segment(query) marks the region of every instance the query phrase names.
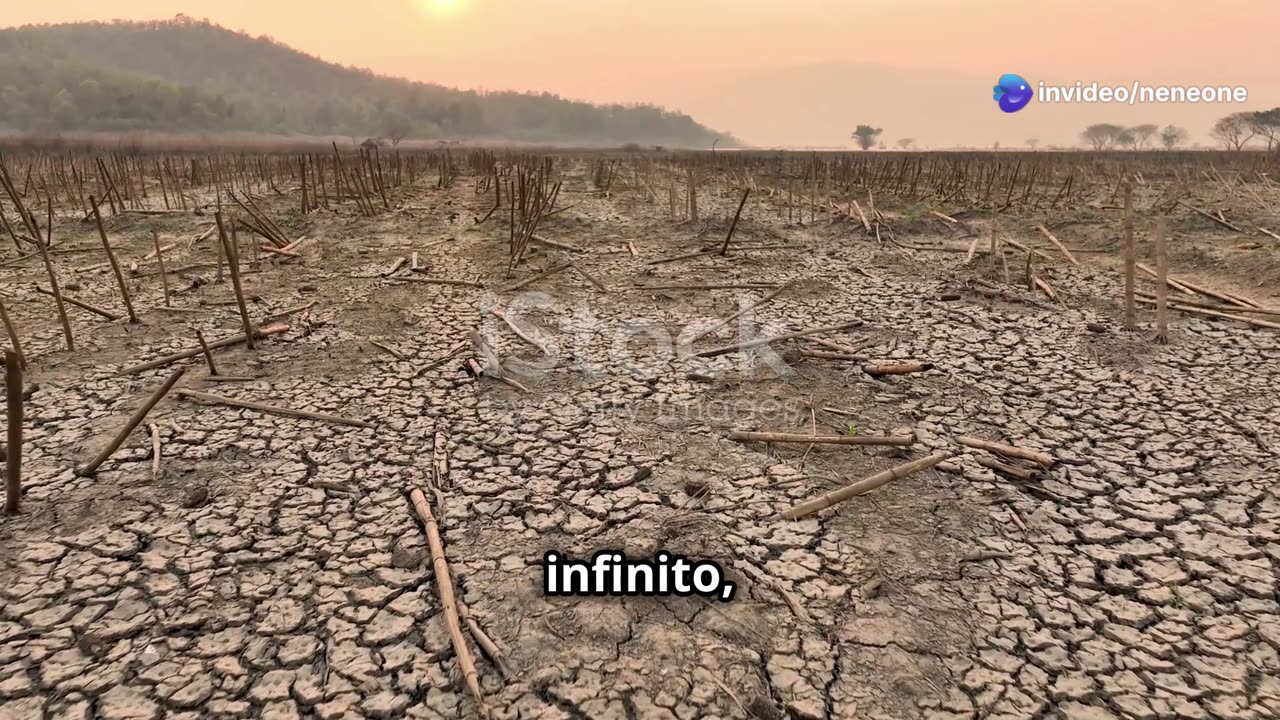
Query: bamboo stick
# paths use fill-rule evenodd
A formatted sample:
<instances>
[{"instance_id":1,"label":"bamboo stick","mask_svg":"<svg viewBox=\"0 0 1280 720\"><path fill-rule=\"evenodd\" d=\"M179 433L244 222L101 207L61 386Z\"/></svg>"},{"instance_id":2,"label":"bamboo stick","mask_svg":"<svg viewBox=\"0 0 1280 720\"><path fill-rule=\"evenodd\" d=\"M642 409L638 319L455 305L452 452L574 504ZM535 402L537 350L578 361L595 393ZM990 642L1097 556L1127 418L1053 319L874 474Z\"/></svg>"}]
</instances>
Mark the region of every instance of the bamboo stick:
<instances>
[{"instance_id":1,"label":"bamboo stick","mask_svg":"<svg viewBox=\"0 0 1280 720\"><path fill-rule=\"evenodd\" d=\"M4 353L6 385L7 424L5 494L5 512L11 515L20 512L21 488L21 464L23 444L24 401L23 394L22 359L19 353L11 350Z\"/></svg>"},{"instance_id":2,"label":"bamboo stick","mask_svg":"<svg viewBox=\"0 0 1280 720\"><path fill-rule=\"evenodd\" d=\"M893 437L889 436L869 436L817 435L790 433L743 431L733 431L728 435L728 439L741 442L794 443L875 446L895 446L904 447L911 446L915 440L914 436Z\"/></svg>"},{"instance_id":3,"label":"bamboo stick","mask_svg":"<svg viewBox=\"0 0 1280 720\"><path fill-rule=\"evenodd\" d=\"M93 213L101 241L124 301L130 324L137 324L141 322L134 309L126 282L118 261L110 245L97 205L93 204ZM90 196L91 205L95 199Z\"/></svg>"},{"instance_id":4,"label":"bamboo stick","mask_svg":"<svg viewBox=\"0 0 1280 720\"><path fill-rule=\"evenodd\" d=\"M1081 265L1075 257L1044 225L1036 225L1037 229L1048 238L1055 247L1062 252L1065 257L1074 265Z\"/></svg>"},{"instance_id":5,"label":"bamboo stick","mask_svg":"<svg viewBox=\"0 0 1280 720\"><path fill-rule=\"evenodd\" d=\"M242 286L239 267L238 248L230 241L225 230L221 212L215 213L220 241L225 250L228 261L228 266L232 279L233 289L239 313L243 324L247 347L251 350L255 349L254 338L255 332L247 308Z\"/></svg>"},{"instance_id":6,"label":"bamboo stick","mask_svg":"<svg viewBox=\"0 0 1280 720\"><path fill-rule=\"evenodd\" d=\"M3 301L3 297L0 297L0 321L4 326L10 342L13 351L17 356L20 368L24 370L27 368L26 360L21 348L20 337Z\"/></svg>"},{"instance_id":7,"label":"bamboo stick","mask_svg":"<svg viewBox=\"0 0 1280 720\"><path fill-rule=\"evenodd\" d=\"M201 346L194 349L178 352L121 370L117 375L126 375L153 369L179 361L200 355L205 350ZM209 343L207 348L211 350L227 347L245 342L245 335L237 335ZM290 329L286 323L259 328L255 334L260 338L286 332Z\"/></svg>"},{"instance_id":8,"label":"bamboo stick","mask_svg":"<svg viewBox=\"0 0 1280 720\"><path fill-rule=\"evenodd\" d=\"M51 226L48 230L48 241L42 240L39 236L38 228L34 239L40 253L50 280L52 292L54 296L68 351L75 351L75 346L72 331L53 265L48 252L48 246L52 241L52 231Z\"/></svg>"},{"instance_id":9,"label":"bamboo stick","mask_svg":"<svg viewBox=\"0 0 1280 720\"><path fill-rule=\"evenodd\" d=\"M744 207L750 193L750 187L743 190L743 194L725 239L719 251L719 255L723 256L726 255L730 242L734 234Z\"/></svg>"},{"instance_id":10,"label":"bamboo stick","mask_svg":"<svg viewBox=\"0 0 1280 720\"><path fill-rule=\"evenodd\" d=\"M518 290L526 286L562 271L572 266L573 262L566 262L555 266L541 273L516 284L506 288L507 292Z\"/></svg>"},{"instance_id":11,"label":"bamboo stick","mask_svg":"<svg viewBox=\"0 0 1280 720\"><path fill-rule=\"evenodd\" d=\"M203 334L200 330L196 330L196 335L206 362L209 374L215 376L220 374L217 369L208 345Z\"/></svg>"},{"instance_id":12,"label":"bamboo stick","mask_svg":"<svg viewBox=\"0 0 1280 720\"><path fill-rule=\"evenodd\" d=\"M1157 269L1156 288L1156 300L1157 328L1154 340L1157 344L1168 344L1168 285L1167 281L1168 265L1166 246L1166 221L1162 218L1157 221L1155 232L1155 249Z\"/></svg>"},{"instance_id":13,"label":"bamboo stick","mask_svg":"<svg viewBox=\"0 0 1280 720\"><path fill-rule=\"evenodd\" d=\"M960 444L972 448L984 450L1009 457L1015 457L1036 462L1046 467L1051 466L1054 461L1053 457L1047 453L1012 446L972 437L962 436L955 439Z\"/></svg>"},{"instance_id":14,"label":"bamboo stick","mask_svg":"<svg viewBox=\"0 0 1280 720\"><path fill-rule=\"evenodd\" d=\"M410 493L411 503L426 532L436 578L436 584L450 637L455 653L458 669L478 706L481 717L490 718L490 712L481 690L473 657L462 632L459 612L453 584L438 525L425 496L419 488L413 488Z\"/></svg>"},{"instance_id":15,"label":"bamboo stick","mask_svg":"<svg viewBox=\"0 0 1280 720\"><path fill-rule=\"evenodd\" d=\"M163 256L164 248L161 248L158 231L152 231L153 241L155 246L154 255L157 261L162 282L164 297L164 303L165 307L171 307L170 290ZM168 247L172 249L174 245Z\"/></svg>"},{"instance_id":16,"label":"bamboo stick","mask_svg":"<svg viewBox=\"0 0 1280 720\"><path fill-rule=\"evenodd\" d=\"M713 357L734 352L738 352L780 341L792 339L818 334L842 330L862 325L864 321L856 320L833 326L808 329L776 336L741 342L733 345L716 348L697 353L697 357Z\"/></svg>"},{"instance_id":17,"label":"bamboo stick","mask_svg":"<svg viewBox=\"0 0 1280 720\"><path fill-rule=\"evenodd\" d=\"M362 428L375 428L374 424L366 421L266 404L223 397L197 391L183 389L176 392L177 397L196 400L287 417L313 420Z\"/></svg>"},{"instance_id":18,"label":"bamboo stick","mask_svg":"<svg viewBox=\"0 0 1280 720\"><path fill-rule=\"evenodd\" d=\"M942 451L920 459L894 467L864 479L797 505L780 514L780 519L798 520L836 505L853 497L867 493L888 483L934 466L952 456L949 452Z\"/></svg>"},{"instance_id":19,"label":"bamboo stick","mask_svg":"<svg viewBox=\"0 0 1280 720\"><path fill-rule=\"evenodd\" d=\"M100 316L110 321L114 321L119 320L120 316L109 311L79 300L68 295L62 294L60 298L67 303ZM37 285L33 287L38 293L50 296L57 297L52 291L43 288Z\"/></svg>"},{"instance_id":20,"label":"bamboo stick","mask_svg":"<svg viewBox=\"0 0 1280 720\"><path fill-rule=\"evenodd\" d=\"M1273 329L1280 329L1280 323L1265 321L1234 314L1227 313L1185 304L1177 300L1169 302L1169 307L1185 313L1232 320L1257 327ZM1143 298L1139 300L1145 304L1154 305L1156 300Z\"/></svg>"},{"instance_id":21,"label":"bamboo stick","mask_svg":"<svg viewBox=\"0 0 1280 720\"><path fill-rule=\"evenodd\" d=\"M863 365L863 371L872 376L877 377L891 375L901 375L927 371L934 368L933 363L900 363L902 364L880 365Z\"/></svg>"},{"instance_id":22,"label":"bamboo stick","mask_svg":"<svg viewBox=\"0 0 1280 720\"><path fill-rule=\"evenodd\" d=\"M1136 330L1136 308L1134 296L1135 288L1135 267L1136 259L1133 220L1133 209L1132 186L1127 180L1124 184L1124 214L1122 224L1124 251L1124 328L1127 332Z\"/></svg>"},{"instance_id":23,"label":"bamboo stick","mask_svg":"<svg viewBox=\"0 0 1280 720\"><path fill-rule=\"evenodd\" d=\"M130 417L124 426L100 453L84 466L75 470L75 474L82 477L93 475L101 465L118 449L137 426L144 420L147 415L165 396L186 372L186 368L179 368L167 378L165 382L155 390L152 394Z\"/></svg>"}]
</instances>

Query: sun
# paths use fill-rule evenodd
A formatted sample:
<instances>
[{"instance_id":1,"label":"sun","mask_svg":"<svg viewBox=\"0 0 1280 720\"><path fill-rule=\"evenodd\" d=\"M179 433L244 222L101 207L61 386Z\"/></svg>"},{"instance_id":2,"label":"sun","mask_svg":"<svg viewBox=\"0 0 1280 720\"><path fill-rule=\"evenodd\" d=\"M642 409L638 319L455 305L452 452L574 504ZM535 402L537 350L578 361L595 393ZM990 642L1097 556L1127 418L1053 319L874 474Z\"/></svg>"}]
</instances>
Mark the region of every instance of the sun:
<instances>
[{"instance_id":1,"label":"sun","mask_svg":"<svg viewBox=\"0 0 1280 720\"><path fill-rule=\"evenodd\" d=\"M435 16L454 14L461 6L463 0L415 0L419 9L423 14Z\"/></svg>"}]
</instances>

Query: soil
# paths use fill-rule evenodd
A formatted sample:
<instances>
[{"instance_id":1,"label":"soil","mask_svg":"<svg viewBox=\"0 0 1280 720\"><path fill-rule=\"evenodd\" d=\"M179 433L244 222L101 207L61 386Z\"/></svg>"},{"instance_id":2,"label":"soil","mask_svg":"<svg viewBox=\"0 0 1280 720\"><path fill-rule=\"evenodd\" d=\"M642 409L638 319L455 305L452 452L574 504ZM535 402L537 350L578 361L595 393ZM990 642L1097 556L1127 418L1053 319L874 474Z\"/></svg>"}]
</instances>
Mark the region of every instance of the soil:
<instances>
[{"instance_id":1,"label":"soil","mask_svg":"<svg viewBox=\"0 0 1280 720\"><path fill-rule=\"evenodd\" d=\"M479 225L492 199L465 176L443 191L424 183L395 190L392 210L364 219L348 204L301 215L295 197L265 191L258 202L293 238L307 236L299 260L241 251L254 323L289 310L285 334L214 352L219 373L251 380L214 382L197 356L178 387L371 422L369 429L166 397L92 478L75 475L178 365L121 375L128 366L243 331L230 284L210 266L170 275L173 305L199 312L168 311L148 253L157 230L169 269L214 261L209 215L116 215L106 225L143 323L137 326L70 309L77 350L68 353L39 260L0 267L5 296L28 358L23 513L0 519L0 718L476 718L450 642L424 533L406 496L438 485L444 506L436 508L458 594L513 668L509 679L475 648L481 687L497 718L1280 718L1280 424L1278 331L1173 312L1169 345L1150 342L1151 313L1140 308L1138 333L1122 331L1118 211L1099 206L996 219L1001 232L1047 253L1035 266L1059 300L1025 289L1023 256L965 258L974 232L986 240L992 219L962 216L956 225L881 199L889 235L879 242L845 214L788 224L784 195L754 194L726 255L650 264L721 242L741 192L709 183L699 194L700 221L679 223L623 176L609 197L592 189L590 165L563 159L565 210L540 224L538 235L580 248L577 254L535 243L509 278L505 212ZM731 603L696 597L545 598L540 560L549 548L579 559L605 548L649 558L660 549L718 563L739 588ZM1280 307L1280 243L1179 209L1169 219L1173 274ZM696 343L696 349L857 320L861 325L815 337L858 349L866 362L802 356L832 348L797 339L748 352L698 358L676 341L766 295L770 289L646 290L639 285L792 283L772 301ZM116 312L124 307L93 227L69 216L55 223L55 262L66 293ZM796 522L776 519L790 505L942 449L951 460ZM915 437L912 448L730 442L730 430ZM978 463L994 455L955 443L968 435L1053 454L1029 481ZM1280 230L1280 188L1258 185L1259 203L1225 209L1237 225ZM524 390L466 368L476 330ZM604 292L571 267L512 293L503 289L569 259L606 285ZM872 378L863 364L933 363L927 372ZM1034 228L1044 222L1083 262L1069 265ZM497 307L550 352L545 355L491 313ZM437 437L450 458L447 478L432 474ZM403 281L407 276L476 281L484 288ZM423 269L385 272L417 250ZM1140 257L1150 257L1147 216L1138 224ZM152 474L152 432L161 442L160 471ZM1161 196L1154 187L1137 192L1144 209ZM1189 202L1224 207L1212 193Z\"/></svg>"}]
</instances>

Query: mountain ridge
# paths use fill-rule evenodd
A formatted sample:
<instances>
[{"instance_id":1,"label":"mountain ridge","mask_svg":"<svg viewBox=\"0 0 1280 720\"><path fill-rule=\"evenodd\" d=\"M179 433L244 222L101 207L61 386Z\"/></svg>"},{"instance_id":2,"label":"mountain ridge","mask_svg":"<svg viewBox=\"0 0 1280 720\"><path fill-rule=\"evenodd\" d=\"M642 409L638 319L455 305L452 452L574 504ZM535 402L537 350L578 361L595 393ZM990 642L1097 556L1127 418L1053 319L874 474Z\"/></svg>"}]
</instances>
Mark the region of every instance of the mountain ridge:
<instances>
[{"instance_id":1,"label":"mountain ridge","mask_svg":"<svg viewBox=\"0 0 1280 720\"><path fill-rule=\"evenodd\" d=\"M377 74L368 70L332 63L264 36L254 37L205 21L181 17L164 21L32 25L0 29L0 56L10 59L0 66L0 128L24 131L106 131L253 132L286 135L376 136L422 140L505 140L525 142L579 142L587 144L662 144L680 147L708 147L718 139L723 147L739 144L731 135L715 132L682 113L647 104L592 104L542 92L478 92Z\"/></svg>"}]
</instances>

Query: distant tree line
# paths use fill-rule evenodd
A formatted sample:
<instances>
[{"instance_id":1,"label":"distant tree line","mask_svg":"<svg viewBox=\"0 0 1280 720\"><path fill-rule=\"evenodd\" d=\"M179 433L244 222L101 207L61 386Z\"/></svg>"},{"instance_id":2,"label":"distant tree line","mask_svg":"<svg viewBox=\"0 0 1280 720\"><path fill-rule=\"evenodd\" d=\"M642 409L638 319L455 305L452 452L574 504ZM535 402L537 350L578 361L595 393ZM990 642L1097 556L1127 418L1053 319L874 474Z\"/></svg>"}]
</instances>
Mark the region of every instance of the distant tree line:
<instances>
[{"instance_id":1,"label":"distant tree line","mask_svg":"<svg viewBox=\"0 0 1280 720\"><path fill-rule=\"evenodd\" d=\"M0 127L21 130L118 130L243 131L284 134L382 136L395 143L405 138L429 139L494 137L535 142L576 141L611 143L660 142L707 148L719 136L723 145L735 144L731 138L706 128L687 115L648 105L597 105L569 100L550 93L476 92L375 75L369 71L330 64L264 37L256 38L181 16L173 21L141 23L122 22L35 26L0 29Z\"/></svg>"},{"instance_id":2,"label":"distant tree line","mask_svg":"<svg viewBox=\"0 0 1280 720\"><path fill-rule=\"evenodd\" d=\"M1091 148L1098 151L1114 149L1145 150L1154 147L1156 141L1166 149L1173 149L1184 143L1188 137L1187 130L1170 124L1160 130L1156 124L1145 124L1130 127L1106 123L1098 123L1087 127L1081 134L1081 139ZM1280 106L1271 110L1234 113L1219 119L1210 131L1210 136L1231 150L1241 150L1256 139L1264 141L1267 150L1280 150Z\"/></svg>"}]
</instances>

